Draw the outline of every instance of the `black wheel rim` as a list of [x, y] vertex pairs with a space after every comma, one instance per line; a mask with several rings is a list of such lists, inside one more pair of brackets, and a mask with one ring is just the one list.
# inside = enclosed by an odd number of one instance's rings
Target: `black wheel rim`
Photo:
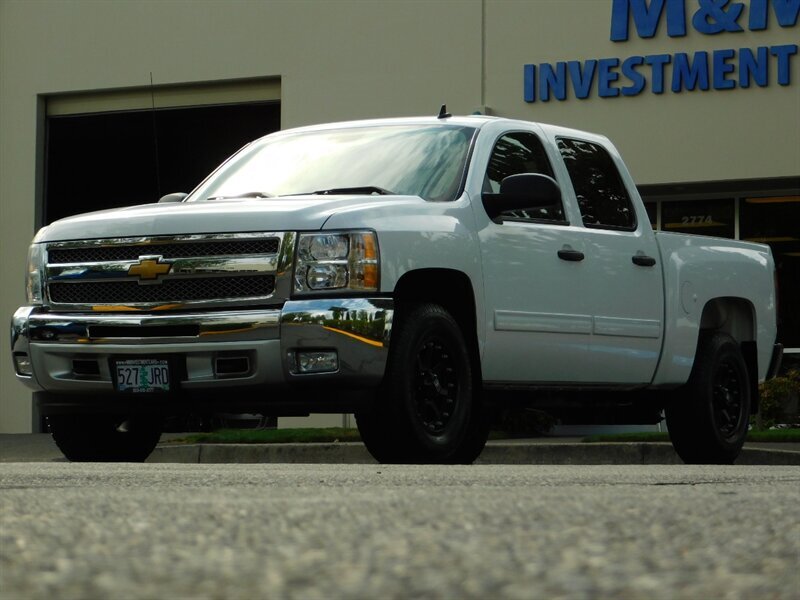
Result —
[[726, 438], [734, 437], [740, 428], [743, 417], [742, 410], [742, 378], [736, 363], [729, 358], [721, 362], [716, 371], [713, 383], [712, 398], [712, 405], [715, 421], [719, 432]]
[[458, 397], [458, 371], [454, 354], [440, 337], [427, 337], [423, 341], [417, 354], [413, 398], [416, 415], [423, 429], [431, 436], [438, 437], [445, 433], [457, 407]]

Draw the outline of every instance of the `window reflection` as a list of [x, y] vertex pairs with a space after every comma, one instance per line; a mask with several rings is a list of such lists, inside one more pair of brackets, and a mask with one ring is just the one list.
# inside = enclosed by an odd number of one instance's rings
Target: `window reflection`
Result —
[[453, 200], [459, 190], [474, 129], [453, 125], [401, 126], [363, 127], [318, 131], [268, 138], [256, 142], [241, 152], [214, 174], [193, 193], [189, 201], [201, 201], [214, 197], [236, 197], [257, 192], [274, 196], [311, 193], [316, 191], [340, 188], [377, 187], [402, 195], [416, 195], [428, 200], [441, 201]]

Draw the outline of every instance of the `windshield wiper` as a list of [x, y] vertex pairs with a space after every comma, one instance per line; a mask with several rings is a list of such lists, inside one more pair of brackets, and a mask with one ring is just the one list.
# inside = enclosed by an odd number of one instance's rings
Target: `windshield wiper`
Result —
[[305, 195], [341, 195], [356, 194], [379, 195], [395, 195], [395, 192], [376, 186], [360, 186], [358, 187], [350, 187], [334, 188], [294, 194], [287, 194], [292, 196]]
[[228, 196], [215, 196], [206, 198], [207, 201], [220, 200], [227, 199], [250, 198], [272, 198], [276, 196], [267, 192], [255, 191], [254, 192], [250, 192]]

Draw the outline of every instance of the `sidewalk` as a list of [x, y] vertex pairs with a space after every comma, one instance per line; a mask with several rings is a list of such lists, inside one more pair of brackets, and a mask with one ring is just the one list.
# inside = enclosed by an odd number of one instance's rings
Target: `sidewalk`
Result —
[[[490, 441], [475, 464], [681, 464], [669, 443], [660, 442], [654, 443], [629, 442], [623, 443], [581, 443], [579, 438], [534, 438], [530, 439]], [[177, 444], [168, 441], [181, 436], [170, 433], [164, 437], [147, 462], [172, 463], [315, 463], [368, 464], [375, 462], [361, 443], [293, 444]], [[0, 434], [0, 462], [42, 462], [65, 461], [49, 434]], [[747, 443], [736, 464], [763, 465], [800, 465], [800, 443]]]

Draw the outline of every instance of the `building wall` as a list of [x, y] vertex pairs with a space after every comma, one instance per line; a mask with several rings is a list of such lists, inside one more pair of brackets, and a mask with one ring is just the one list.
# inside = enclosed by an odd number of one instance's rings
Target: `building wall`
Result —
[[[352, 0], [182, 2], [0, 0], [0, 257], [0, 321], [24, 301], [23, 282], [26, 249], [35, 229], [36, 198], [41, 196], [44, 98], [50, 94], [135, 88], [149, 85], [151, 72], [155, 86], [269, 77], [280, 77], [282, 127], [358, 118], [433, 114], [444, 101], [453, 113], [464, 114], [486, 105], [492, 114], [568, 125], [605, 133], [617, 143], [639, 183], [665, 183], [796, 176], [800, 173], [800, 93], [797, 56], [791, 62], [791, 85], [785, 86], [655, 95], [646, 91], [639, 96], [526, 103], [523, 98], [524, 64], [797, 43], [797, 28], [780, 28], [773, 21], [766, 31], [701, 35], [689, 27], [685, 38], [668, 38], [662, 26], [654, 39], [640, 39], [633, 31], [628, 42], [609, 41], [611, 0], [537, 0], [368, 1]], [[8, 344], [0, 342], [0, 432], [30, 431], [30, 393], [14, 379]], [[686, 0], [690, 17], [698, 2]]]
[[602, 133], [609, 136], [621, 152], [638, 184], [646, 184], [798, 176], [800, 171], [800, 56], [791, 57], [791, 86], [779, 86], [773, 69], [768, 88], [731, 89], [654, 94], [648, 89], [634, 97], [599, 98], [595, 90], [587, 100], [578, 100], [568, 91], [566, 101], [524, 103], [522, 96], [522, 70], [524, 64], [661, 54], [746, 48], [798, 43], [798, 27], [780, 28], [773, 14], [765, 31], [748, 31], [748, 1], [739, 19], [743, 32], [706, 35], [696, 32], [691, 23], [698, 6], [697, 0], [685, 0], [688, 27], [685, 37], [668, 37], [663, 19], [653, 39], [640, 38], [631, 24], [628, 42], [610, 41], [612, 0], [561, 0], [526, 2], [486, 1], [486, 104], [498, 115], [559, 124]]

